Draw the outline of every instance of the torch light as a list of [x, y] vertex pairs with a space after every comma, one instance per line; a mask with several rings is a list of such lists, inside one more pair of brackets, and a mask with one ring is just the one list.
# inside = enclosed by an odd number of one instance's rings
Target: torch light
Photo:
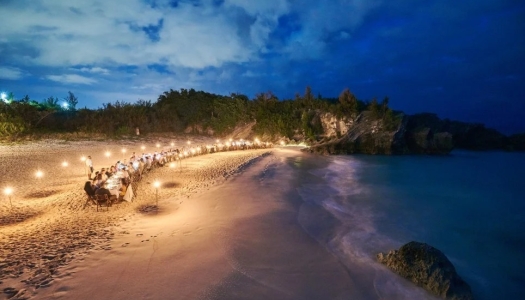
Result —
[[158, 180], [153, 183], [155, 184], [153, 184], [156, 191], [156, 204], [158, 208], [158, 190], [160, 186], [161, 185], [159, 181]]
[[[173, 170], [176, 166], [177, 165], [173, 162], [172, 161], [169, 165], [169, 167]], [[174, 181], [174, 173], [172, 170], [172, 181]]]
[[10, 204], [12, 210], [13, 206], [11, 200], [11, 194], [13, 193], [13, 189], [11, 187], [6, 187], [4, 190], [4, 194], [8, 197]]

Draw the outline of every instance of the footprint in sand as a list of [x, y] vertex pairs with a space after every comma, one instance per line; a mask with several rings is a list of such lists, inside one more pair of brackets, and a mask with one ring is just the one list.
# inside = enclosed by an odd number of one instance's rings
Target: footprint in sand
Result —
[[135, 235], [137, 236], [142, 236], [144, 234], [140, 233], [138, 234]]
[[125, 243], [121, 246], [123, 247], [127, 247], [129, 244], [130, 243]]
[[140, 241], [142, 242], [146, 242], [150, 240], [148, 239], [144, 240]]

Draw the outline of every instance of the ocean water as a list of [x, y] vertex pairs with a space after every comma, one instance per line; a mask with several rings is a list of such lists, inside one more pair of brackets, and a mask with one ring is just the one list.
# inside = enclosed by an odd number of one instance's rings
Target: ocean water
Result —
[[407, 242], [414, 241], [425, 242], [439, 249], [452, 261], [461, 277], [471, 286], [476, 299], [525, 299], [525, 153], [454, 151], [450, 156], [376, 156], [290, 157], [287, 162], [297, 175], [296, 190], [300, 197], [298, 220], [302, 227], [338, 258], [358, 281], [366, 297], [372, 299], [434, 299], [431, 295], [396, 275], [377, 262], [376, 254], [398, 248]]

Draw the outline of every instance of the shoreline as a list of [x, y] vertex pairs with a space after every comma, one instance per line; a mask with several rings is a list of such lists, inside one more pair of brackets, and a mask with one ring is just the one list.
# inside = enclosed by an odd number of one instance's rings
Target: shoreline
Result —
[[180, 197], [164, 198], [161, 205], [167, 209], [158, 214], [136, 215], [122, 223], [108, 249], [98, 249], [81, 261], [76, 261], [64, 267], [63, 272], [55, 278], [56, 284], [39, 290], [37, 295], [45, 299], [83, 299], [87, 298], [108, 299], [223, 299], [246, 298], [248, 294], [250, 299], [333, 299], [354, 294], [357, 289], [352, 278], [334, 256], [306, 233], [297, 221], [297, 204], [282, 197], [294, 186], [287, 186], [293, 179], [285, 159], [305, 154], [295, 150], [277, 148], [268, 155], [260, 156], [225, 183], [214, 185], [179, 204]]
[[[2, 178], [0, 183], [2, 188], [8, 185], [13, 187], [12, 206], [6, 201], [0, 201], [0, 275], [0, 286], [7, 297], [15, 295], [12, 299], [29, 297], [39, 289], [52, 286], [56, 276], [64, 266], [89, 256], [93, 250], [108, 250], [115, 235], [112, 228], [126, 222], [135, 215], [148, 214], [148, 210], [154, 209], [155, 192], [149, 183], [158, 178], [164, 178], [160, 193], [160, 198], [178, 198], [180, 203], [192, 196], [223, 182], [246, 163], [272, 150], [271, 149], [245, 150], [222, 152], [188, 158], [182, 160], [182, 168], [161, 167], [147, 173], [139, 184], [134, 201], [130, 203], [123, 202], [116, 206], [110, 207], [108, 212], [96, 212], [94, 207], [89, 206], [82, 210], [86, 197], [82, 187], [87, 178], [83, 169], [83, 164], [79, 159], [81, 155], [92, 155], [96, 169], [111, 164], [112, 159], [103, 157], [103, 153], [107, 148], [118, 149], [122, 144], [109, 147], [108, 142], [66, 142], [62, 144], [47, 141], [13, 146], [0, 145]], [[37, 169], [44, 169], [45, 176], [39, 180], [30, 175]], [[59, 163], [64, 160], [70, 160], [70, 169], [63, 169]], [[18, 220], [10, 224], [14, 219], [9, 220], [14, 214]], [[197, 143], [205, 143], [204, 138]], [[177, 141], [180, 146], [185, 142]]]

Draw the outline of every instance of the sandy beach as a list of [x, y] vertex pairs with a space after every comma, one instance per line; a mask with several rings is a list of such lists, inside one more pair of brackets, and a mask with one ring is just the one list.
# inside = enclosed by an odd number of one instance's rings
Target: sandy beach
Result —
[[[304, 155], [297, 150], [278, 148], [224, 152], [192, 157], [182, 161], [182, 166], [157, 168], [146, 174], [138, 186], [135, 199], [98, 212], [94, 206], [84, 207], [86, 197], [82, 187], [87, 178], [81, 155], [92, 155], [96, 170], [109, 165], [122, 157], [121, 148], [138, 152], [143, 141], [125, 143], [44, 141], [35, 143], [0, 147], [2, 176], [1, 187], [12, 187], [11, 203], [6, 195], [1, 199], [0, 260], [2, 299], [247, 299], [322, 299], [338, 299], [350, 290], [352, 281], [338, 261], [305, 233], [296, 222], [293, 202], [283, 202], [280, 189], [272, 189], [272, 166], [291, 156]], [[152, 184], [156, 179], [162, 182], [156, 207], [156, 192]], [[34, 175], [38, 168], [45, 175], [38, 180]], [[105, 157], [105, 151], [111, 151], [112, 156]], [[68, 161], [67, 168], [61, 164]]]

